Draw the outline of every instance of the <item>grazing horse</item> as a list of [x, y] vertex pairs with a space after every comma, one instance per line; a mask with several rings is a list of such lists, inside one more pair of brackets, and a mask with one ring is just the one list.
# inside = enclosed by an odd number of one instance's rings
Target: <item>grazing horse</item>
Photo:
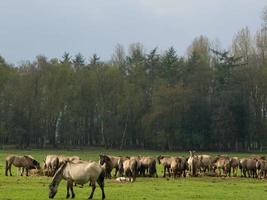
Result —
[[22, 168], [21, 175], [22, 177], [23, 175], [24, 169], [26, 169], [26, 176], [28, 176], [28, 171], [31, 169], [40, 169], [40, 165], [38, 161], [37, 161], [31, 156], [21, 156], [11, 155], [6, 157], [6, 162], [5, 175], [8, 176], [8, 170], [11, 177], [12, 176], [11, 169], [12, 165], [16, 166], [14, 167]]
[[98, 163], [94, 162], [90, 162], [84, 161], [77, 162], [65, 161], [59, 168], [53, 177], [52, 181], [49, 185], [49, 198], [54, 198], [55, 194], [56, 196], [58, 186], [62, 179], [63, 179], [67, 181], [67, 193], [66, 198], [70, 197], [69, 189], [71, 192], [72, 198], [74, 198], [75, 194], [73, 190], [73, 183], [76, 183], [81, 185], [85, 184], [89, 182], [92, 187], [92, 191], [88, 199], [92, 199], [93, 197], [96, 186], [96, 182], [97, 182], [101, 189], [102, 193], [102, 200], [105, 199], [104, 186], [104, 180], [105, 174], [104, 170]]

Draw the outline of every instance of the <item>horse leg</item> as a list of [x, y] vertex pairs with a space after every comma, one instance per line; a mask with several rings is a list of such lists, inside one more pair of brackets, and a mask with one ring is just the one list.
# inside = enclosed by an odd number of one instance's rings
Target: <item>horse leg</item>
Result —
[[96, 188], [95, 181], [91, 183], [92, 189], [92, 191], [88, 199], [92, 199], [94, 194], [95, 188]]
[[21, 170], [21, 168], [17, 168], [20, 170], [21, 176], [23, 176], [24, 170], [23, 166]]
[[69, 191], [70, 187], [70, 183], [71, 182], [67, 181], [67, 193], [66, 198], [69, 198], [70, 196]]
[[245, 178], [247, 173], [246, 171], [247, 170], [243, 169], [243, 174]]
[[75, 198], [75, 194], [73, 188], [73, 181], [72, 183], [71, 181], [69, 186], [72, 194], [72, 198]]
[[112, 178], [111, 171], [109, 171], [108, 176], [109, 180], [110, 179]]
[[164, 172], [163, 177], [167, 176], [166, 175], [166, 166], [164, 166]]
[[157, 170], [155, 166], [155, 170], [156, 178], [158, 178]]
[[28, 171], [30, 170], [26, 168], [26, 176], [28, 176]]
[[117, 176], [118, 168], [115, 168], [115, 172], [114, 177], [116, 177]]
[[168, 167], [168, 172], [170, 178], [171, 176], [170, 167], [169, 169]]
[[12, 165], [13, 164], [9, 164], [8, 168], [10, 175], [11, 177], [12, 175], [11, 169]]
[[8, 161], [6, 161], [6, 162], [5, 175], [8, 176]]
[[105, 177], [103, 173], [101, 173], [97, 181], [97, 182], [101, 189], [102, 193], [102, 200], [106, 199], [105, 198], [104, 187], [104, 177]]
[[137, 180], [136, 179], [136, 174], [135, 170], [131, 170], [132, 178], [133, 176], [133, 181]]

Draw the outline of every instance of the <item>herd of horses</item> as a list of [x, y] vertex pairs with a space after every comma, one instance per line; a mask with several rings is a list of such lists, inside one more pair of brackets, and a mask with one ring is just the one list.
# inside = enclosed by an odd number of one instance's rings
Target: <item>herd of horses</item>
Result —
[[12, 164], [20, 169], [21, 177], [26, 169], [26, 176], [28, 176], [30, 170], [35, 169], [38, 171], [43, 171], [44, 175], [53, 177], [51, 182], [49, 185], [49, 198], [54, 198], [57, 192], [58, 186], [62, 179], [67, 180], [67, 193], [66, 198], [75, 197], [73, 186], [75, 184], [83, 185], [89, 182], [92, 189], [89, 199], [93, 198], [94, 193], [96, 186], [96, 182], [100, 186], [102, 193], [102, 199], [105, 199], [104, 184], [104, 178], [112, 178], [111, 172], [115, 169], [114, 177], [118, 176], [117, 181], [127, 181], [131, 182], [135, 181], [137, 176], [150, 177], [158, 177], [157, 170], [157, 163], [163, 166], [163, 177], [174, 177], [172, 178], [191, 176], [209, 175], [218, 176], [237, 176], [238, 169], [240, 169], [240, 175], [244, 177], [265, 178], [267, 173], [267, 161], [264, 156], [253, 156], [245, 158], [232, 157], [225, 155], [212, 156], [208, 155], [196, 155], [194, 151], [190, 151], [190, 155], [188, 157], [180, 156], [163, 156], [161, 155], [156, 158], [148, 156], [114, 156], [101, 154], [99, 157], [99, 162], [82, 160], [77, 156], [73, 156], [69, 157], [56, 155], [48, 155], [45, 157], [42, 170], [39, 162], [30, 155], [19, 156], [11, 155], [6, 157], [6, 162], [5, 175], [8, 176], [8, 171], [10, 176], [12, 176], [11, 168]]

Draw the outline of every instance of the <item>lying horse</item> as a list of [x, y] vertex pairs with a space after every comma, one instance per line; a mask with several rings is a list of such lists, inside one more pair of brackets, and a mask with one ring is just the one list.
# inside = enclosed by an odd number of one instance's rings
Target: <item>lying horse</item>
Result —
[[12, 165], [16, 166], [14, 167], [22, 168], [21, 175], [22, 177], [23, 175], [24, 169], [26, 169], [26, 176], [28, 176], [28, 171], [31, 169], [40, 169], [40, 165], [38, 161], [36, 161], [33, 157], [29, 156], [21, 156], [11, 155], [6, 157], [6, 162], [5, 175], [8, 176], [8, 170], [11, 177], [12, 176], [11, 169]]
[[102, 200], [105, 199], [104, 186], [104, 180], [105, 174], [104, 170], [100, 165], [95, 162], [92, 162], [82, 161], [74, 163], [70, 161], [65, 161], [59, 168], [56, 172], [49, 186], [49, 198], [54, 198], [55, 194], [56, 196], [58, 186], [62, 179], [65, 179], [67, 182], [67, 194], [66, 198], [70, 197], [69, 189], [71, 191], [72, 197], [73, 199], [75, 196], [75, 194], [73, 190], [73, 183], [76, 183], [81, 185], [85, 184], [89, 182], [92, 187], [92, 191], [88, 199], [92, 199], [93, 197], [96, 186], [96, 182], [98, 183], [101, 189], [102, 193]]

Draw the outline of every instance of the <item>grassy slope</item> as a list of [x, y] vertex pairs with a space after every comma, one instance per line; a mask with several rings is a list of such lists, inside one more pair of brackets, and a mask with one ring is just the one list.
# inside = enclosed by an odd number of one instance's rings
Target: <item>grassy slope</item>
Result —
[[[171, 179], [168, 180], [163, 178], [137, 178], [136, 183], [118, 183], [113, 180], [107, 180], [105, 183], [105, 190], [107, 199], [121, 200], [125, 199], [129, 200], [156, 199], [160, 200], [165, 199], [265, 199], [267, 192], [267, 185], [265, 180], [259, 180], [240, 178], [227, 178], [205, 177], [190, 178], [180, 178], [175, 180]], [[6, 155], [13, 154], [17, 154], [21, 155], [26, 154], [31, 154], [41, 162], [46, 154], [78, 155], [83, 159], [97, 160], [99, 153], [108, 153], [116, 155], [150, 155], [155, 156], [161, 154], [160, 152], [146, 151], [126, 151], [120, 152], [111, 150], [109, 151], [98, 149], [91, 149], [93, 150], [79, 151], [43, 151], [39, 150], [29, 151], [0, 151], [0, 199], [13, 199], [21, 200], [30, 199], [36, 199], [40, 200], [44, 199], [48, 199], [48, 185], [52, 178], [42, 177], [21, 177], [16, 175], [16, 169], [13, 167], [13, 177], [4, 177], [4, 160]], [[76, 199], [87, 199], [91, 190], [87, 185], [83, 188], [75, 187]], [[59, 187], [58, 193], [55, 198], [58, 199], [65, 199], [66, 191], [66, 184], [63, 180]], [[94, 199], [100, 199], [101, 195], [99, 187], [97, 188], [95, 194]], [[162, 167], [157, 165], [159, 176], [162, 176]], [[248, 154], [231, 154], [242, 157]], [[175, 155], [175, 153], [161, 153], [164, 154], [170, 154]], [[186, 153], [180, 153], [180, 155], [186, 155]]]

